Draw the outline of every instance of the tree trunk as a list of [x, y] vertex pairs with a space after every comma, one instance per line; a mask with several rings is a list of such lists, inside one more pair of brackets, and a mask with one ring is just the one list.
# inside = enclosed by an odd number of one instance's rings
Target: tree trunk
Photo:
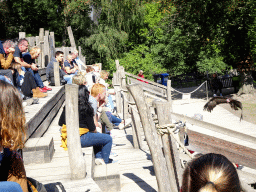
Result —
[[246, 94], [250, 94], [253, 93], [254, 89], [253, 82], [252, 72], [250, 71], [248, 72], [241, 72], [241, 86], [238, 92], [238, 95]]

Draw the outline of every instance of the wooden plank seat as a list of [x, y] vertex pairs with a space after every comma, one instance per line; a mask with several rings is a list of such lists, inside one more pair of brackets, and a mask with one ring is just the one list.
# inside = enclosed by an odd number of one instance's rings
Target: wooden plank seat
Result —
[[[31, 105], [29, 106], [25, 106], [26, 126], [27, 127], [26, 134], [26, 138], [25, 147], [23, 151], [24, 163], [26, 164], [34, 162], [29, 156], [38, 156], [38, 154], [42, 154], [42, 159], [48, 162], [51, 160], [53, 154], [54, 146], [51, 141], [51, 138], [45, 139], [43, 140], [49, 140], [48, 144], [40, 140], [43, 136], [46, 131], [62, 105], [65, 99], [65, 93], [64, 86], [57, 87], [53, 86], [51, 91], [47, 92], [48, 96], [44, 98], [40, 98], [38, 104]], [[39, 73], [46, 86], [49, 84], [46, 80], [46, 68], [42, 69], [39, 69]], [[50, 154], [50, 157], [45, 158], [45, 154]], [[41, 160], [37, 162], [42, 162]]]

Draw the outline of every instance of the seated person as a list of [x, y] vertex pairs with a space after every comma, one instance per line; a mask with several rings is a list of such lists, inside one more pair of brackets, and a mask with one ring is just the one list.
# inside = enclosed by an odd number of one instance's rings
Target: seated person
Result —
[[243, 191], [241, 187], [239, 179], [238, 174], [234, 165], [224, 156], [220, 154], [209, 153], [196, 158], [189, 162], [184, 170], [181, 191], [184, 192], [197, 192], [201, 191], [218, 192], [239, 192]]
[[[54, 63], [57, 62], [59, 66], [62, 66], [63, 62], [64, 53], [61, 51], [57, 51], [55, 54], [55, 58], [52, 58], [48, 65], [47, 64], [46, 73], [46, 77], [49, 83], [49, 85], [55, 85], [54, 74]], [[68, 84], [72, 84], [72, 77], [67, 75], [63, 70], [59, 69], [60, 83], [64, 85], [66, 81]], [[64, 80], [65, 82], [63, 82]]]
[[[13, 56], [14, 51], [15, 51], [13, 47], [14, 47], [14, 43], [10, 40], [6, 40], [3, 45], [0, 43], [0, 75], [4, 76], [8, 79], [10, 79], [13, 84], [13, 77], [12, 70], [10, 70], [12, 61], [14, 57]], [[2, 78], [3, 80], [3, 77]]]
[[[87, 83], [86, 82], [85, 79], [81, 86], [80, 84], [79, 86], [78, 97], [79, 119], [79, 125], [80, 129], [85, 128], [84, 134], [80, 135], [81, 142], [81, 146], [86, 147], [93, 146], [96, 158], [95, 163], [98, 164], [102, 164], [106, 163], [106, 164], [110, 162], [109, 156], [111, 151], [112, 143], [112, 139], [110, 135], [106, 134], [98, 133], [96, 129], [96, 127], [94, 123], [94, 111], [92, 107], [89, 102], [89, 92], [85, 85], [83, 85]], [[65, 115], [65, 106], [59, 120], [59, 125], [62, 126], [66, 124]], [[75, 80], [80, 83], [83, 81], [79, 81]], [[83, 78], [85, 77], [81, 76], [79, 77]]]
[[70, 53], [67, 57], [67, 61], [66, 59], [63, 65], [63, 70], [69, 75], [76, 75], [79, 69], [77, 65], [73, 60], [73, 55], [71, 54]]
[[222, 95], [222, 90], [223, 86], [220, 80], [220, 79], [217, 78], [217, 74], [215, 73], [212, 75], [213, 79], [211, 81], [211, 86], [214, 91], [214, 95], [212, 96], [216, 97], [217, 96], [217, 92], [219, 89], [220, 95], [221, 97]]
[[45, 92], [53, 90], [52, 89], [45, 86], [44, 85], [42, 80], [41, 79], [40, 74], [39, 76], [37, 65], [35, 63], [35, 59], [37, 59], [39, 57], [40, 53], [40, 48], [36, 47], [34, 47], [29, 51], [31, 52], [27, 52], [23, 54], [22, 53], [23, 60], [27, 63], [31, 65], [35, 65], [36, 67], [32, 69], [33, 68], [26, 68], [24, 67], [25, 70], [31, 72], [34, 77], [35, 81], [41, 92]]
[[102, 70], [100, 74], [101, 79], [100, 77], [99, 82], [99, 83], [104, 85], [106, 87], [107, 93], [107, 98], [106, 107], [108, 107], [111, 112], [114, 112], [114, 107], [113, 100], [111, 95], [115, 95], [115, 92], [112, 91], [111, 93], [108, 88], [109, 86], [109, 84], [105, 81], [107, 80], [109, 76], [109, 72], [108, 72], [104, 70]]
[[36, 83], [33, 76], [31, 72], [25, 70], [22, 70], [22, 68], [20, 64], [14, 62], [12, 65], [12, 67], [15, 71], [16, 83], [18, 90], [19, 90], [23, 93], [26, 98], [30, 98], [32, 96], [35, 98], [42, 98], [47, 96], [47, 94], [40, 91], [39, 87], [37, 87]]
[[76, 49], [75, 51], [71, 53], [73, 57], [73, 59], [78, 66], [80, 71], [82, 70], [82, 65], [86, 70], [86, 65], [82, 62], [78, 56], [78, 52]]
[[1, 105], [0, 112], [0, 152], [1, 150], [0, 157], [1, 155], [0, 162], [0, 169], [1, 173], [0, 177], [0, 181], [10, 181], [18, 183], [21, 187], [24, 192], [28, 192], [28, 188], [26, 174], [22, 158], [16, 150], [24, 148], [25, 130], [25, 125], [26, 123], [24, 111], [22, 107], [22, 103], [20, 95], [18, 90], [13, 86], [3, 81], [0, 81], [0, 107]]
[[14, 42], [10, 41], [12, 40], [7, 40], [2, 44], [4, 45], [0, 45], [4, 48], [3, 49], [0, 53], [0, 62], [1, 64], [0, 69], [5, 69], [5, 70], [10, 68], [14, 57], [13, 55], [15, 51], [14, 46]]

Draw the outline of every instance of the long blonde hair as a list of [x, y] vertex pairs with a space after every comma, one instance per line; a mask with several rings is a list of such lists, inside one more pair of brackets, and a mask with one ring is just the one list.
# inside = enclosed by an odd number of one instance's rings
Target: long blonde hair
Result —
[[13, 86], [3, 81], [0, 81], [0, 116], [0, 143], [3, 147], [8, 148], [12, 150], [20, 149], [24, 147], [24, 142], [26, 134], [25, 133], [25, 122], [26, 124], [25, 118], [24, 109], [23, 111], [21, 96], [18, 90]]

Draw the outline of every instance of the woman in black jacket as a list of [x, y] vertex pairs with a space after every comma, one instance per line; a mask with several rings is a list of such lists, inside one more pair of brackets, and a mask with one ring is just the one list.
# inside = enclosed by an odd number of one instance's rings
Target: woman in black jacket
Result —
[[[99, 133], [96, 131], [96, 127], [94, 123], [93, 116], [93, 109], [90, 104], [89, 101], [89, 92], [86, 86], [84, 85], [79, 85], [78, 99], [79, 117], [79, 127], [82, 128], [87, 128], [88, 132], [80, 136], [81, 142], [81, 146], [84, 147], [89, 147], [93, 145], [96, 158], [96, 159], [100, 160], [103, 159], [105, 163], [109, 163], [109, 157], [112, 145], [112, 138], [110, 135], [106, 134]], [[65, 106], [59, 120], [59, 125], [62, 126], [66, 124], [65, 115]]]

